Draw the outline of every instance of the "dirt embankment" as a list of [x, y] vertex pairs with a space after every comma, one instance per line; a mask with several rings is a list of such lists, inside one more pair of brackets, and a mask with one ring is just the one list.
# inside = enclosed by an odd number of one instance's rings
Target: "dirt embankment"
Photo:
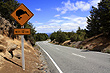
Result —
[[43, 67], [44, 65], [40, 59], [40, 55], [41, 53], [36, 49], [34, 49], [30, 44], [29, 46], [25, 40], [24, 45], [25, 62], [25, 71], [22, 70], [22, 61], [21, 54], [22, 56], [21, 51], [21, 39], [17, 40], [17, 39], [12, 40], [14, 39], [11, 39], [8, 37], [1, 35], [0, 36], [0, 73], [44, 73], [46, 72], [44, 67]]
[[39, 50], [38, 52], [38, 48], [36, 48], [34, 49], [31, 45], [30, 41], [25, 41], [24, 39], [24, 47], [25, 63], [25, 71], [22, 70], [22, 61], [21, 54], [22, 56], [21, 51], [21, 37], [19, 35], [15, 35], [13, 34], [14, 28], [17, 28], [7, 20], [4, 18], [0, 16], [0, 73], [46, 73], [47, 71], [47, 66], [45, 66], [46, 63], [42, 60], [41, 59], [41, 54]]
[[[71, 42], [71, 40], [68, 40], [62, 43], [61, 45], [73, 47], [83, 49], [94, 51], [105, 52], [106, 53], [110, 53], [110, 38], [109, 40], [110, 36], [105, 36], [102, 32], [102, 34], [97, 35], [87, 39], [83, 41], [79, 41], [75, 42], [77, 41]], [[52, 43], [56, 44], [55, 40], [54, 40], [50, 43]]]
[[78, 48], [82, 47], [84, 49], [88, 49], [89, 50], [103, 52], [110, 53], [110, 38], [109, 40], [110, 36], [107, 36], [102, 33], [102, 34], [97, 35], [87, 39], [83, 41], [82, 42], [78, 47]]

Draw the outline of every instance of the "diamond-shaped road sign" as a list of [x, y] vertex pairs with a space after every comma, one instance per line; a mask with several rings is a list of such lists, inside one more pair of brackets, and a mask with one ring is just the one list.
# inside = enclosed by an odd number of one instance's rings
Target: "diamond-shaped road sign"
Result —
[[34, 15], [24, 4], [22, 4], [10, 15], [22, 26]]
[[21, 36], [21, 40], [22, 46], [21, 44], [22, 52], [22, 67], [24, 71], [25, 69], [25, 65], [24, 52], [24, 35], [29, 35], [31, 31], [29, 30], [31, 29], [23, 29], [25, 27], [23, 26], [34, 14], [23, 4], [21, 4], [11, 15], [22, 27], [22, 29], [18, 29], [14, 29], [14, 35], [23, 35]]

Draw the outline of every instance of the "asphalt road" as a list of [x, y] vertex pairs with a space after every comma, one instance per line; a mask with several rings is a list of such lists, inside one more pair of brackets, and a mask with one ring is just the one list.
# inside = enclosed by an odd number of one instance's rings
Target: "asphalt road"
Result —
[[52, 59], [49, 61], [53, 61], [53, 62], [59, 73], [110, 73], [110, 55], [105, 53], [96, 52], [90, 51], [86, 51], [86, 52], [79, 49], [69, 47], [57, 45], [51, 44], [46, 41], [42, 41], [44, 42], [39, 42], [35, 43], [38, 44], [43, 50], [44, 51], [50, 56], [48, 57]]

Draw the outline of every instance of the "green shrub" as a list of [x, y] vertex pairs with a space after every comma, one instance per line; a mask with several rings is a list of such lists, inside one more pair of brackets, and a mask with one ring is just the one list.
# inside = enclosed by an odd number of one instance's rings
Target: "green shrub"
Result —
[[108, 49], [104, 52], [106, 53], [110, 53], [110, 49]]
[[81, 44], [80, 49], [83, 49], [83, 46]]

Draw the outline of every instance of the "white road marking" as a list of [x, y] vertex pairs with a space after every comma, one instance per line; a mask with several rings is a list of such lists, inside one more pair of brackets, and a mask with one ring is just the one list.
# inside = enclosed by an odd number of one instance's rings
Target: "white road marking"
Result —
[[47, 52], [37, 43], [38, 45], [47, 55], [56, 67], [58, 69], [59, 73], [63, 73], [56, 63], [55, 62]]
[[90, 53], [95, 53], [105, 55], [109, 55], [110, 57], [110, 54], [106, 53], [98, 52], [92, 52]]
[[61, 49], [57, 48], [55, 49], [59, 50]]
[[73, 53], [71, 54], [79, 57], [86, 58], [85, 56], [80, 55]]

